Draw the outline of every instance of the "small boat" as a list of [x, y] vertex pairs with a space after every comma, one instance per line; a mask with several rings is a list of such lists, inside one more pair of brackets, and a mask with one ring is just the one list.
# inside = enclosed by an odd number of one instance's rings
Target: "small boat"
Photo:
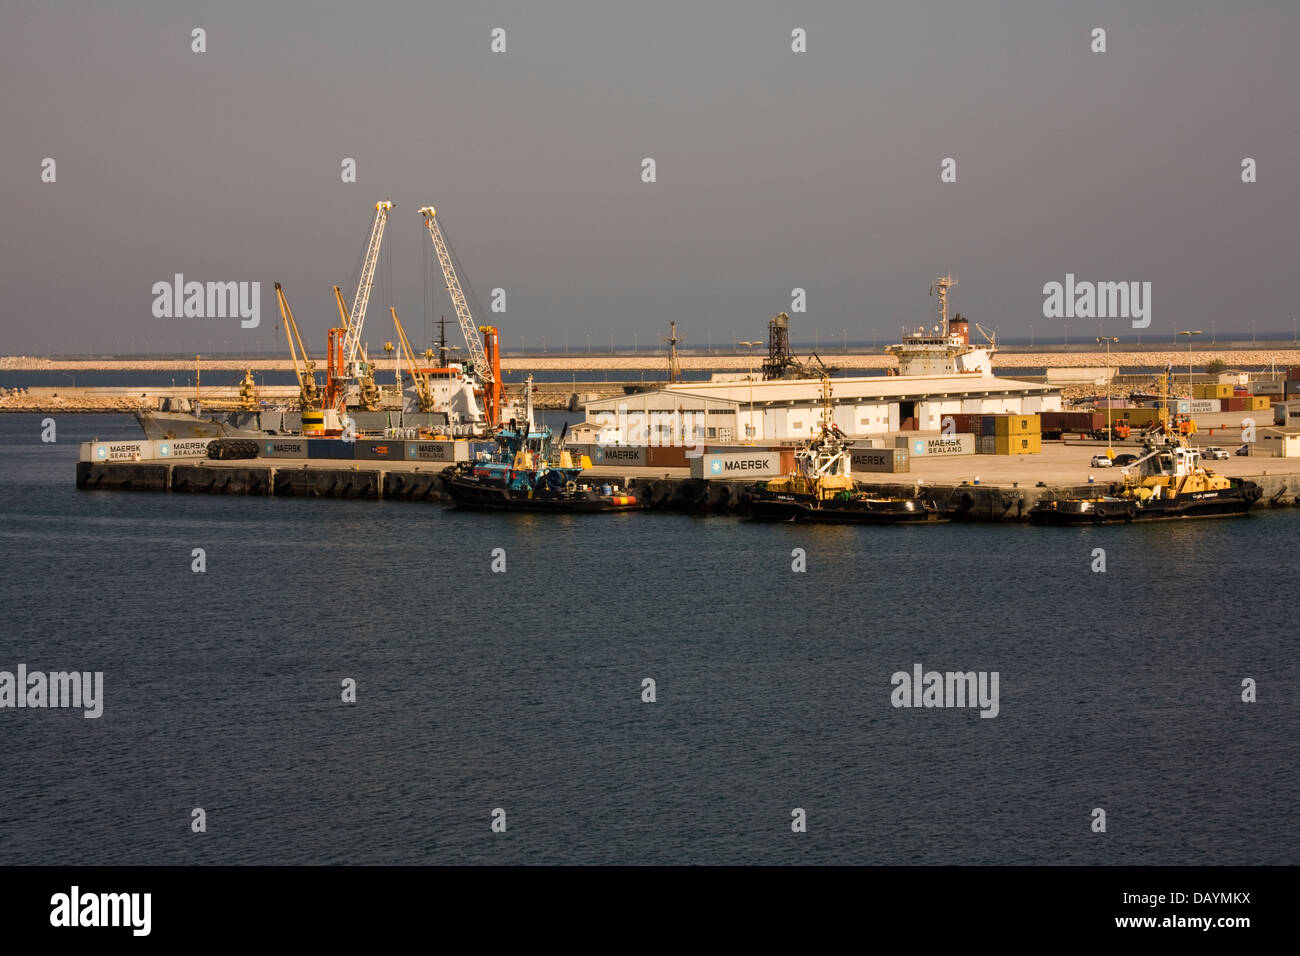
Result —
[[756, 519], [835, 523], [882, 524], [950, 521], [954, 512], [925, 497], [879, 497], [857, 490], [851, 471], [850, 445], [834, 422], [829, 378], [823, 377], [823, 412], [817, 434], [795, 454], [796, 469], [786, 477], [757, 483], [749, 492], [750, 515]]
[[1216, 517], [1244, 515], [1261, 497], [1262, 491], [1255, 482], [1221, 476], [1203, 467], [1198, 450], [1189, 446], [1185, 436], [1165, 428], [1163, 441], [1147, 443], [1137, 461], [1123, 470], [1123, 482], [1104, 493], [1092, 496], [1040, 500], [1028, 514], [1034, 524], [1069, 525]]
[[563, 448], [567, 425], [562, 432], [557, 447], [553, 446], [551, 430], [546, 425], [534, 430], [532, 423], [531, 375], [528, 382], [526, 419], [522, 422], [512, 419], [496, 432], [497, 451], [473, 463], [453, 466], [443, 472], [444, 487], [457, 506], [464, 508], [517, 511], [582, 513], [638, 510], [646, 506], [635, 496], [610, 483], [599, 486], [581, 482], [582, 463], [575, 463], [569, 451]]

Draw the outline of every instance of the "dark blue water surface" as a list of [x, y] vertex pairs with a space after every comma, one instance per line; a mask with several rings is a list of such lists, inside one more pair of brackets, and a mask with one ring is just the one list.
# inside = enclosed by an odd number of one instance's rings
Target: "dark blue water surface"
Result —
[[[0, 559], [4, 566], [0, 670], [103, 670], [104, 716], [53, 710], [0, 710], [0, 863], [144, 863], [745, 862], [1207, 864], [1300, 862], [1294, 547], [1300, 514], [1273, 511], [1235, 520], [1077, 530], [964, 525], [905, 528], [821, 528], [660, 514], [542, 517], [466, 513], [429, 504], [76, 491], [73, 480], [79, 440], [136, 435], [126, 416], [58, 416], [58, 443], [40, 443], [41, 415], [0, 415]], [[1000, 715], [982, 720], [974, 709], [894, 709], [890, 676], [919, 662], [927, 669], [999, 671]], [[1242, 678], [1258, 681], [1258, 704], [1240, 702]], [[357, 704], [340, 702], [342, 679], [357, 680]], [[806, 549], [807, 573], [791, 573], [791, 549]], [[790, 831], [794, 807], [807, 811], [808, 833]], [[191, 572], [192, 548], [206, 549], [207, 573]], [[207, 833], [190, 832], [194, 807], [207, 811]], [[506, 810], [507, 833], [490, 832], [492, 809]], [[1107, 833], [1091, 832], [1094, 807], [1107, 811]], [[1107, 573], [1091, 572], [1094, 548], [1106, 549]], [[657, 681], [657, 703], [640, 700], [645, 677]], [[505, 549], [506, 573], [490, 572], [493, 549]]]

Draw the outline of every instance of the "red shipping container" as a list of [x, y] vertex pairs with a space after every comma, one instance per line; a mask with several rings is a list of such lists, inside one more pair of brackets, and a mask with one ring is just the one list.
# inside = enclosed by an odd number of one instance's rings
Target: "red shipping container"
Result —
[[689, 468], [689, 462], [687, 458], [687, 449], [683, 446], [648, 446], [647, 451], [647, 459], [648, 467], [655, 468]]

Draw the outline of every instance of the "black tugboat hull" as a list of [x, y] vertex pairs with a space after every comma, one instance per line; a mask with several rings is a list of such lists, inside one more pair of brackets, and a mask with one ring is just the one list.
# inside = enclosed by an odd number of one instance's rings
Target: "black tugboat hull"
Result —
[[458, 507], [469, 509], [504, 511], [567, 513], [595, 513], [638, 510], [643, 507], [634, 496], [601, 496], [592, 491], [556, 491], [544, 490], [531, 492], [509, 489], [499, 484], [479, 482], [471, 478], [453, 478], [444, 480], [444, 488]]
[[944, 522], [951, 520], [951, 513], [938, 510], [932, 503], [917, 499], [895, 501], [853, 502], [826, 501], [819, 504], [793, 497], [759, 495], [750, 500], [750, 514], [754, 519], [840, 524], [886, 524]]
[[1031, 523], [1046, 525], [1083, 525], [1242, 516], [1246, 514], [1261, 495], [1260, 489], [1251, 481], [1242, 486], [1181, 496], [1171, 501], [1150, 502], [1143, 506], [1131, 501], [1109, 502], [1093, 502], [1082, 498], [1040, 502], [1029, 513]]

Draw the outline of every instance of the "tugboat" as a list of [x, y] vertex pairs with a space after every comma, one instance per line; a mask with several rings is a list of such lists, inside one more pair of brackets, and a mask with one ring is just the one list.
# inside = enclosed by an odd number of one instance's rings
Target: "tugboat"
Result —
[[822, 418], [816, 435], [796, 453], [796, 468], [788, 477], [756, 483], [750, 493], [750, 514], [757, 519], [834, 523], [885, 524], [919, 522], [942, 522], [951, 520], [953, 511], [939, 508], [933, 500], [917, 496], [909, 498], [877, 497], [857, 491], [851, 472], [850, 444], [832, 420], [831, 388], [829, 378], [823, 377], [823, 401]]
[[562, 446], [568, 425], [561, 433], [558, 449], [553, 446], [551, 429], [545, 426], [535, 429], [532, 424], [531, 375], [528, 380], [526, 421], [512, 419], [496, 433], [497, 449], [495, 454], [470, 464], [454, 466], [443, 472], [444, 486], [457, 506], [464, 508], [542, 512], [605, 512], [637, 510], [645, 507], [636, 496], [609, 485], [598, 488], [578, 481], [583, 469]]
[[1163, 442], [1147, 442], [1141, 457], [1124, 471], [1123, 483], [1108, 493], [1089, 497], [1040, 500], [1030, 512], [1030, 521], [1036, 524], [1071, 525], [1244, 515], [1259, 499], [1263, 492], [1255, 482], [1218, 475], [1201, 465], [1199, 451], [1189, 446], [1184, 436], [1165, 428]]

